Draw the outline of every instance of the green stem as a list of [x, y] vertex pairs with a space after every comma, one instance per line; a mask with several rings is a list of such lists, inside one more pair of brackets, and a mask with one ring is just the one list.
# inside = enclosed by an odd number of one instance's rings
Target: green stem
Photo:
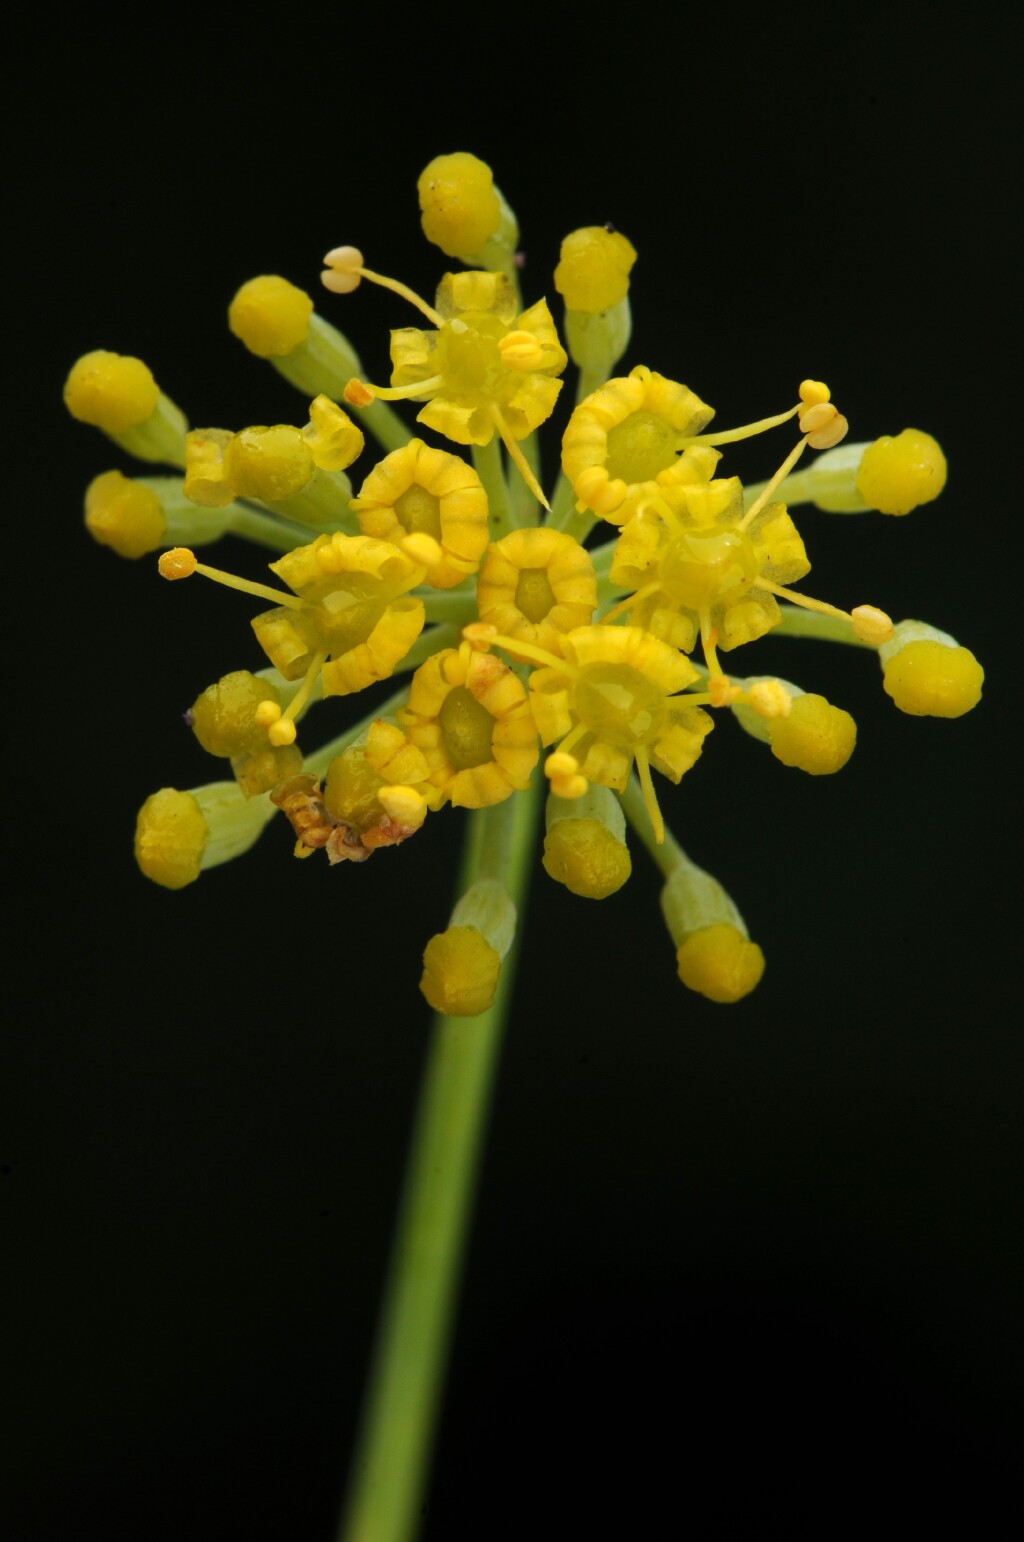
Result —
[[487, 495], [489, 508], [491, 539], [496, 540], [507, 534], [513, 525], [508, 489], [501, 460], [501, 439], [496, 433], [487, 445], [473, 445], [472, 450], [473, 464]]
[[[538, 508], [536, 499], [517, 469], [509, 478], [509, 484], [512, 515], [515, 525], [520, 526], [536, 523], [542, 512]], [[539, 437], [535, 431], [519, 442], [528, 466], [540, 484], [540, 456]]]
[[[515, 972], [518, 941], [504, 961], [494, 1004], [477, 1018], [436, 1017], [418, 1114], [412, 1138], [403, 1195], [354, 1464], [348, 1506], [339, 1534], [340, 1542], [410, 1542], [417, 1532], [436, 1426], [486, 1119]], [[496, 806], [473, 817], [480, 834], [470, 841], [470, 865], [492, 864], [496, 847], [509, 853], [504, 879], [522, 915], [539, 807], [540, 778], [536, 776], [530, 790], [506, 800], [515, 807]]]

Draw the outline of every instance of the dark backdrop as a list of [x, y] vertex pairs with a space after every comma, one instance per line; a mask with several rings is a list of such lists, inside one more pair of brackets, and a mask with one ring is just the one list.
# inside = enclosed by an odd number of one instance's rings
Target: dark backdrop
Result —
[[[757, 658], [855, 712], [857, 754], [838, 778], [804, 779], [724, 723], [665, 810], [683, 844], [727, 883], [769, 959], [762, 986], [744, 1005], [720, 1009], [682, 991], [642, 850], [629, 888], [600, 906], [572, 899], [538, 872], [493, 1117], [424, 1540], [585, 1534], [615, 1511], [630, 1533], [783, 1521], [820, 1529], [875, 1513], [889, 1478], [908, 1517], [961, 1498], [983, 1507], [1000, 1488], [1019, 1405], [1019, 1189], [1015, 747], [1021, 700], [1007, 634], [1016, 599], [1019, 432], [1010, 403], [1010, 7], [980, 5], [961, 26], [893, 8], [883, 24], [786, 19], [749, 34], [731, 10], [657, 27], [645, 17], [490, 39], [491, 16], [391, 24], [296, 16], [226, 38], [185, 24], [164, 51], [85, 31], [27, 49], [17, 102], [15, 184], [28, 241], [10, 287], [11, 377], [31, 386], [6, 428], [19, 470], [8, 511], [10, 635], [11, 1105], [1, 1132], [13, 1368], [7, 1399], [19, 1538], [97, 1531], [110, 1538], [332, 1537], [429, 1022], [417, 989], [420, 948], [447, 916], [459, 830], [454, 815], [360, 869], [291, 862], [288, 831], [271, 826], [252, 855], [173, 895], [142, 881], [130, 855], [134, 811], [152, 789], [216, 776], [179, 719], [198, 691], [226, 669], [258, 665], [242, 597], [170, 585], [90, 544], [80, 526], [82, 489], [118, 452], [62, 413], [59, 387], [73, 359], [95, 346], [140, 354], [196, 424], [295, 420], [300, 400], [226, 332], [226, 301], [247, 276], [277, 270], [315, 292], [322, 251], [355, 240], [371, 262], [429, 292], [444, 262], [419, 236], [414, 178], [433, 153], [467, 147], [489, 160], [522, 225], [527, 296], [546, 292], [562, 234], [610, 219], [637, 245], [630, 355], [696, 388], [728, 425], [781, 408], [805, 374], [828, 379], [857, 439], [923, 426], [944, 443], [952, 471], [943, 499], [903, 521], [802, 516], [816, 594], [930, 619], [976, 650], [988, 673], [983, 706], [959, 723], [896, 714], [867, 655], [769, 640]], [[400, 303], [365, 292], [321, 305], [383, 374], [387, 327], [410, 321]], [[768, 474], [785, 434], [727, 462], [746, 475]], [[257, 574], [254, 553], [227, 544], [218, 559]]]

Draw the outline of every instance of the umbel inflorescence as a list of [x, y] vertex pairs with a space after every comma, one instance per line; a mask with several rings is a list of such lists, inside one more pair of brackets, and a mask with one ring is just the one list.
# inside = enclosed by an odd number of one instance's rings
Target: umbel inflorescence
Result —
[[[605, 226], [577, 229], [564, 240], [553, 284], [565, 305], [561, 335], [545, 298], [523, 306], [515, 218], [482, 161], [460, 152], [432, 160], [418, 181], [424, 234], [461, 268], [442, 276], [432, 303], [368, 267], [355, 246], [330, 250], [321, 281], [334, 297], [377, 283], [418, 314], [390, 334], [391, 383], [372, 384], [347, 338], [314, 310], [312, 298], [280, 275], [246, 282], [228, 308], [231, 331], [305, 395], [303, 424], [191, 430], [140, 360], [99, 351], [77, 361], [64, 388], [68, 409], [141, 459], [175, 468], [174, 474], [130, 479], [115, 469], [95, 478], [86, 495], [86, 524], [96, 540], [133, 559], [164, 548], [158, 568], [167, 580], [202, 574], [259, 602], [251, 623], [264, 667], [227, 673], [200, 694], [188, 717], [202, 748], [229, 763], [231, 778], [150, 796], [137, 818], [136, 857], [149, 879], [175, 889], [249, 848], [278, 809], [294, 828], [297, 855], [357, 863], [413, 837], [428, 819], [470, 809], [469, 856], [449, 926], [426, 944], [421, 990], [438, 1011], [472, 1016], [489, 1006], [517, 924], [513, 861], [528, 806], [547, 790], [542, 864], [551, 878], [587, 900], [611, 895], [630, 877], [629, 824], [663, 874], [662, 907], [683, 983], [717, 1002], [737, 1001], [758, 983], [765, 961], [722, 885], [689, 859], [665, 826], [657, 778], [677, 783], [694, 767], [717, 720], [727, 713], [785, 764], [811, 776], [838, 772], [855, 748], [854, 720], [822, 695], [756, 672], [749, 647], [769, 631], [850, 643], [877, 653], [887, 693], [902, 712], [957, 717], [978, 703], [983, 676], [976, 659], [945, 632], [861, 602], [848, 611], [796, 589], [811, 567], [789, 509], [808, 501], [829, 512], [903, 515], [941, 493], [947, 468], [938, 443], [917, 429], [854, 445], [824, 383], [804, 379], [784, 409], [753, 424], [713, 431], [713, 410], [685, 385], [643, 364], [615, 373], [630, 339], [629, 280], [636, 253], [625, 236]], [[746, 488], [720, 464], [729, 444], [789, 424], [798, 436], [769, 480]], [[198, 562], [195, 550], [230, 532], [276, 553], [268, 585]], [[537, 435], [558, 402], [571, 359], [577, 387], [553, 487], [542, 473]], [[327, 743], [311, 748], [316, 720], [330, 720], [333, 702], [393, 679], [395, 690]], [[413, 403], [421, 437], [388, 404]]]

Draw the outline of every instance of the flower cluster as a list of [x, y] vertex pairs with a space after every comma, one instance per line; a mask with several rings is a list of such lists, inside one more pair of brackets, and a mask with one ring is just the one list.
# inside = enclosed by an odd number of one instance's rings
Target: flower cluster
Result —
[[[815, 776], [837, 772], [852, 755], [857, 730], [848, 712], [786, 681], [732, 669], [732, 656], [770, 631], [848, 642], [878, 655], [885, 689], [902, 712], [957, 717], [979, 701], [983, 674], [975, 658], [946, 633], [863, 602], [848, 610], [795, 589], [811, 567], [789, 509], [807, 502], [827, 511], [905, 514], [942, 491], [946, 461], [932, 437], [912, 428], [869, 445], [846, 443], [847, 423], [822, 382], [806, 378], [782, 410], [753, 424], [712, 431], [713, 410], [686, 385], [641, 364], [616, 373], [630, 337], [629, 284], [636, 251], [621, 233], [595, 226], [566, 237], [553, 283], [565, 304], [562, 337], [545, 298], [522, 304], [515, 218], [482, 161], [459, 152], [432, 160], [418, 182], [424, 234], [462, 268], [442, 275], [432, 303], [367, 265], [353, 245], [330, 250], [321, 281], [332, 295], [349, 296], [365, 282], [385, 287], [427, 324], [392, 331], [390, 383], [372, 384], [350, 343], [288, 279], [264, 274], [243, 285], [228, 309], [231, 331], [305, 395], [304, 424], [192, 429], [140, 360], [99, 351], [77, 361], [64, 388], [71, 414], [104, 430], [123, 450], [174, 472], [133, 479], [114, 469], [95, 478], [86, 495], [86, 523], [94, 538], [129, 559], [162, 549], [158, 569], [170, 581], [199, 573], [261, 602], [251, 624], [264, 666], [222, 676], [199, 696], [188, 717], [202, 748], [229, 762], [231, 777], [186, 792], [162, 788], [138, 816], [135, 854], [146, 876], [172, 889], [248, 849], [278, 809], [293, 827], [298, 855], [359, 862], [415, 836], [427, 817], [470, 809], [469, 857], [449, 926], [426, 944], [422, 992], [437, 1010], [472, 1016], [490, 1005], [515, 931], [524, 835], [546, 788], [543, 868], [579, 897], [603, 899], [629, 879], [628, 824], [662, 870], [662, 907], [683, 984], [717, 1002], [737, 1001], [757, 984], [765, 963], [730, 896], [685, 854], [666, 826], [655, 776], [677, 783], [694, 767], [717, 720], [726, 712], [785, 765]], [[747, 487], [719, 467], [728, 445], [790, 423], [797, 439], [767, 482]], [[275, 552], [272, 586], [199, 562], [194, 551], [230, 532]], [[391, 679], [398, 688], [330, 742], [308, 749], [305, 719], [328, 715], [325, 698], [355, 695]], [[576, 394], [550, 499], [545, 495], [537, 434], [560, 398], [570, 358], [576, 367]], [[393, 410], [392, 402], [415, 404], [418, 424], [445, 443], [427, 443]], [[383, 453], [352, 481], [368, 435]]]

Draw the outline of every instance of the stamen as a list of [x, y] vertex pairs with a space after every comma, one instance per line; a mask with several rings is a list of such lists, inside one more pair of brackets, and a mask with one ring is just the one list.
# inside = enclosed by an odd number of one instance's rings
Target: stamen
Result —
[[552, 795], [567, 800], [575, 800], [584, 796], [589, 788], [589, 781], [579, 772], [579, 763], [573, 755], [560, 751], [556, 751], [548, 756], [544, 764], [544, 773], [550, 781]]
[[279, 746], [294, 743], [296, 736], [295, 719], [307, 703], [327, 654], [326, 650], [314, 654], [307, 668], [301, 684], [282, 715], [268, 727], [268, 737], [272, 745]]
[[296, 609], [301, 608], [302, 601], [295, 596], [256, 582], [245, 579], [197, 561], [193, 553], [186, 548], [175, 548], [159, 557], [158, 568], [162, 577], [173, 580], [198, 573], [225, 586], [257, 597], [271, 600], [275, 604]]
[[544, 649], [517, 638], [505, 636], [494, 630], [490, 624], [486, 624], [488, 636], [484, 636], [484, 623], [470, 623], [462, 632], [463, 637], [473, 647], [479, 650], [483, 641], [509, 650], [522, 657], [531, 658], [540, 663], [555, 668], [571, 677], [579, 672], [565, 660]]
[[856, 636], [862, 641], [876, 647], [892, 638], [894, 628], [891, 618], [879, 608], [868, 605], [857, 606], [850, 612], [763, 579], [761, 585], [777, 596], [808, 610], [841, 619], [850, 623]]
[[328, 251], [323, 260], [327, 266], [321, 276], [323, 285], [333, 292], [341, 294], [353, 292], [362, 278], [391, 291], [413, 304], [439, 330], [443, 325], [443, 319], [439, 313], [405, 284], [370, 270], [364, 266], [361, 252], [353, 246], [341, 246]]
[[661, 584], [655, 581], [643, 586], [638, 590], [626, 596], [602, 615], [601, 624], [607, 623], [642, 600], [660, 589]]
[[428, 395], [442, 386], [443, 378], [440, 374], [423, 380], [398, 387], [380, 387], [354, 378], [348, 382], [343, 393], [345, 401], [356, 407], [366, 407], [375, 399], [393, 401], [413, 399]]
[[710, 611], [704, 607], [699, 613], [702, 646], [709, 673], [707, 684], [712, 706], [725, 706], [730, 703], [730, 684], [719, 662], [716, 647], [719, 635], [717, 629], [711, 625]]
[[679, 441], [682, 446], [687, 447], [694, 445], [715, 446], [737, 442], [764, 432], [791, 419], [804, 408], [802, 403], [782, 413], [730, 430], [687, 437]]
[[547, 512], [551, 512], [548, 502], [523, 452], [511, 433], [499, 408], [495, 404], [491, 404], [490, 412], [508, 455], [516, 466], [530, 491]]
[[652, 779], [646, 746], [639, 745], [635, 751], [635, 759], [645, 806], [648, 814], [657, 844], [662, 845], [665, 839], [665, 828]]
[[565, 736], [557, 746], [556, 753], [568, 756], [572, 748], [582, 737], [587, 730], [585, 724], [581, 722], [575, 725]]
[[809, 441], [803, 437], [786, 458], [771, 479], [767, 482], [762, 490], [736, 527], [738, 531], [742, 533], [770, 500], [775, 491], [797, 463]]

